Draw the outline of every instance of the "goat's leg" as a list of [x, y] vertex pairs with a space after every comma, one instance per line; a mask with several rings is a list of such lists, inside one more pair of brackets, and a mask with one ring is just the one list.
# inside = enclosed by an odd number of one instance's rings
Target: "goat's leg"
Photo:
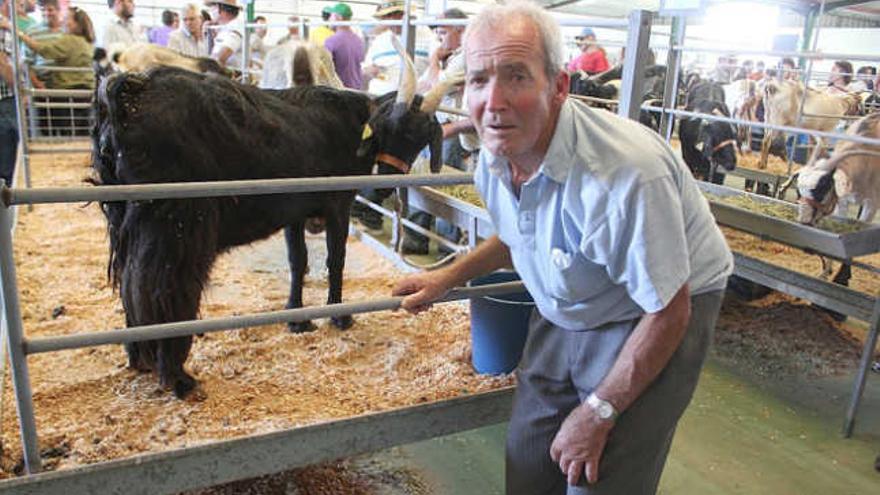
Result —
[[765, 129], [765, 132], [762, 141], [761, 150], [761, 154], [760, 159], [758, 164], [758, 168], [762, 170], [766, 169], [767, 167], [769, 157], [769, 153], [773, 138], [775, 137], [775, 131]]
[[[327, 304], [336, 304], [342, 302], [343, 269], [344, 269], [349, 222], [348, 203], [342, 201], [347, 205], [339, 207], [339, 211], [333, 211], [327, 215], [327, 262], [329, 287]], [[332, 324], [343, 331], [353, 325], [353, 318], [349, 314], [330, 318]]]
[[868, 223], [872, 222], [876, 214], [877, 206], [872, 199], [868, 198], [863, 200], [861, 206], [858, 218], [860, 221]]
[[[286, 308], [292, 309], [303, 307], [302, 296], [304, 280], [308, 257], [304, 233], [305, 223], [300, 220], [285, 227], [284, 231], [290, 272], [290, 291]], [[298, 322], [288, 322], [288, 330], [293, 333], [303, 333], [313, 331], [317, 328], [309, 319]]]
[[[125, 255], [120, 290], [128, 326], [136, 326], [196, 319], [203, 288], [216, 255], [217, 220], [205, 201], [174, 201], [129, 209], [131, 215], [126, 222], [126, 231], [122, 236]], [[126, 347], [129, 355], [129, 364], [140, 370], [151, 368], [158, 371], [161, 388], [173, 390], [177, 397], [184, 398], [196, 385], [197, 381], [183, 369], [192, 344], [192, 336], [129, 343]]]

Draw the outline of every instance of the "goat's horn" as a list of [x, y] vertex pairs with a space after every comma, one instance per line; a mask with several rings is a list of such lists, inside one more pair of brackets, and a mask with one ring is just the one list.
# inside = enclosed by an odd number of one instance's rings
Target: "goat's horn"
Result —
[[405, 103], [408, 108], [414, 97], [416, 86], [416, 73], [414, 65], [412, 61], [406, 52], [400, 41], [396, 36], [392, 36], [392, 43], [397, 51], [401, 58], [401, 66], [400, 77], [398, 85], [398, 91], [396, 99], [396, 103]]
[[464, 79], [464, 75], [460, 73], [452, 77], [439, 82], [435, 85], [424, 95], [420, 108], [421, 111], [428, 113], [436, 111], [440, 102], [447, 93], [457, 85], [461, 83]]

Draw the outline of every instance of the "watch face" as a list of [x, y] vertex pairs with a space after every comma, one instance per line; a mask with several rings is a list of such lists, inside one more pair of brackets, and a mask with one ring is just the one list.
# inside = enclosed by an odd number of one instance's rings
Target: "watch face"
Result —
[[613, 414], [613, 409], [611, 405], [606, 402], [601, 402], [598, 406], [597, 410], [598, 414], [601, 419], [609, 419]]

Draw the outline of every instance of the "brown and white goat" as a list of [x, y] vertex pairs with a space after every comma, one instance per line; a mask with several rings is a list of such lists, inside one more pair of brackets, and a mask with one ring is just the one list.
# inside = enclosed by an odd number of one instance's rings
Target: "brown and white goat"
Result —
[[[832, 130], [838, 125], [840, 118], [846, 115], [857, 115], [861, 100], [855, 95], [846, 94], [840, 95], [832, 95], [810, 88], [805, 88], [800, 82], [771, 80], [766, 83], [763, 93], [766, 123], [785, 126], [793, 126], [797, 124], [802, 128], [828, 132]], [[773, 139], [780, 131], [769, 130], [764, 133], [759, 168], [766, 168], [770, 147]], [[819, 157], [823, 146], [821, 138], [816, 138], [816, 144], [811, 161]], [[802, 119], [797, 123], [801, 103], [804, 99]]]

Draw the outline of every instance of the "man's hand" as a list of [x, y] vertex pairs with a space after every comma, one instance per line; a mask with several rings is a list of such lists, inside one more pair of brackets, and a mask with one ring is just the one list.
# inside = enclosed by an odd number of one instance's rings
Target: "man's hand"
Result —
[[614, 425], [613, 421], [600, 419], [589, 406], [582, 404], [574, 409], [563, 422], [551, 445], [550, 455], [554, 462], [557, 462], [569, 485], [576, 485], [582, 474], [586, 476], [588, 483], [595, 483], [598, 479], [598, 467], [610, 432]]
[[401, 308], [411, 313], [416, 314], [430, 309], [432, 303], [446, 294], [452, 287], [442, 270], [420, 273], [408, 276], [398, 281], [392, 291], [392, 296], [406, 296], [401, 303]]

